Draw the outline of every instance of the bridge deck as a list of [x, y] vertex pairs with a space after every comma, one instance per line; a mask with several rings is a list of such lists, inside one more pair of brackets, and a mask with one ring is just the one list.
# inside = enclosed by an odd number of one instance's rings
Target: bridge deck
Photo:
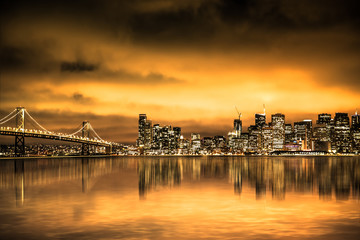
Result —
[[94, 139], [88, 139], [75, 136], [71, 136], [63, 134], [56, 134], [37, 132], [30, 130], [25, 130], [24, 132], [20, 131], [17, 131], [12, 128], [8, 129], [9, 128], [1, 128], [0, 131], [0, 135], [15, 136], [21, 136], [35, 138], [40, 138], [52, 140], [66, 141], [69, 142], [82, 143], [99, 146], [105, 146], [103, 147], [112, 146], [118, 146], [118, 144], [103, 141]]

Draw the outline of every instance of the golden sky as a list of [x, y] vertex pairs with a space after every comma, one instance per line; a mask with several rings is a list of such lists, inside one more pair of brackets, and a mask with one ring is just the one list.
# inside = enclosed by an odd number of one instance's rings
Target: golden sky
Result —
[[359, 107], [360, 97], [360, 43], [358, 5], [356, 1], [349, 1], [345, 4], [340, 1], [274, 1], [210, 1], [158, 0], [138, 1], [78, 1], [74, 2], [54, 1], [12, 1], [1, 4], [1, 46], [0, 117], [5, 115], [17, 106], [25, 106], [44, 127], [51, 130], [67, 130], [77, 126], [83, 120], [88, 119], [103, 138], [123, 142], [135, 142], [137, 135], [137, 118], [139, 113], [145, 113], [156, 123], [176, 125], [181, 127], [184, 134], [199, 132], [204, 136], [218, 134], [225, 135], [231, 130], [233, 118], [237, 117], [234, 105], [242, 112], [244, 129], [254, 122], [254, 113], [263, 111], [262, 105], [266, 103], [267, 121], [271, 120], [270, 115], [278, 112], [285, 113], [287, 122], [299, 121], [308, 118], [314, 119], [318, 113], [353, 112]]

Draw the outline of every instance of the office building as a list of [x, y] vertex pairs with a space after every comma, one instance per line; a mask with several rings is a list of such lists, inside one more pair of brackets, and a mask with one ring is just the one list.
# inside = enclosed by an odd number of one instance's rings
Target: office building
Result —
[[246, 149], [250, 152], [255, 153], [259, 153], [261, 150], [261, 127], [260, 127], [256, 125], [250, 125], [248, 129], [248, 149]]
[[291, 124], [285, 124], [285, 144], [288, 144], [293, 143], [294, 139], [294, 132], [293, 128]]
[[305, 120], [303, 121], [294, 123], [294, 133], [295, 139], [293, 139], [299, 143], [300, 141], [302, 145], [302, 150], [311, 150], [311, 146], [312, 126], [312, 121], [310, 120]]
[[261, 147], [261, 152], [266, 154], [271, 152], [273, 149], [273, 136], [274, 132], [273, 127], [271, 124], [264, 124], [261, 131], [261, 138], [262, 136], [261, 142], [262, 146]]
[[147, 120], [147, 118], [146, 114], [139, 114], [138, 129], [138, 133], [137, 146], [140, 147], [149, 148], [151, 147], [152, 133], [152, 124], [150, 120]]
[[351, 136], [352, 138], [352, 148], [353, 152], [359, 153], [360, 151], [360, 115], [359, 115], [356, 110], [355, 115], [352, 115]]
[[350, 125], [350, 121], [347, 113], [336, 113], [334, 119], [334, 133], [332, 137], [332, 149], [334, 152], [341, 153], [346, 153], [351, 152], [351, 144]]
[[285, 115], [281, 114], [282, 113], [279, 113], [272, 115], [272, 121], [271, 123], [273, 132], [272, 134], [273, 146], [272, 146], [274, 151], [278, 150], [282, 150], [284, 149], [285, 139]]

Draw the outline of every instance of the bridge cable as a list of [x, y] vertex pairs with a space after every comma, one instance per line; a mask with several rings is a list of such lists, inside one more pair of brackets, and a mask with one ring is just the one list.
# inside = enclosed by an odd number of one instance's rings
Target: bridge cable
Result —
[[93, 128], [89, 122], [89, 125], [91, 129], [100, 140], [104, 141], [96, 132]]
[[4, 117], [5, 118], [0, 119], [0, 122], [7, 118], [8, 117], [16, 111], [16, 109], [14, 109], [11, 113]]
[[25, 111], [30, 118], [31, 119], [41, 128], [45, 131], [47, 132], [51, 132], [49, 131], [43, 127], [29, 114], [25, 108]]
[[71, 134], [67, 135], [70, 136], [75, 135], [76, 134], [83, 130], [86, 126], [85, 124], [84, 126], [75, 132]]
[[19, 112], [10, 118], [2, 122], [0, 122], [0, 124], [3, 124], [9, 121], [18, 115], [20, 112]]

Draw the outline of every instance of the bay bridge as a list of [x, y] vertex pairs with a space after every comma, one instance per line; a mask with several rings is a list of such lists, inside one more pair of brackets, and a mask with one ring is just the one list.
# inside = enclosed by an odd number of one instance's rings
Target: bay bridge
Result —
[[[25, 156], [25, 138], [41, 138], [45, 139], [62, 141], [78, 143], [82, 145], [81, 150], [81, 155], [91, 155], [91, 146], [105, 147], [106, 154], [111, 154], [114, 148], [120, 148], [120, 144], [103, 140], [96, 132], [89, 121], [83, 121], [79, 129], [72, 133], [59, 133], [47, 130], [34, 119], [24, 107], [18, 107], [6, 116], [0, 119], [0, 135], [13, 136], [15, 137], [15, 156]], [[31, 122], [34, 128], [29, 129], [25, 127], [25, 122]], [[15, 119], [15, 124], [9, 124], [14, 121]], [[9, 126], [4, 126], [6, 122]]]

